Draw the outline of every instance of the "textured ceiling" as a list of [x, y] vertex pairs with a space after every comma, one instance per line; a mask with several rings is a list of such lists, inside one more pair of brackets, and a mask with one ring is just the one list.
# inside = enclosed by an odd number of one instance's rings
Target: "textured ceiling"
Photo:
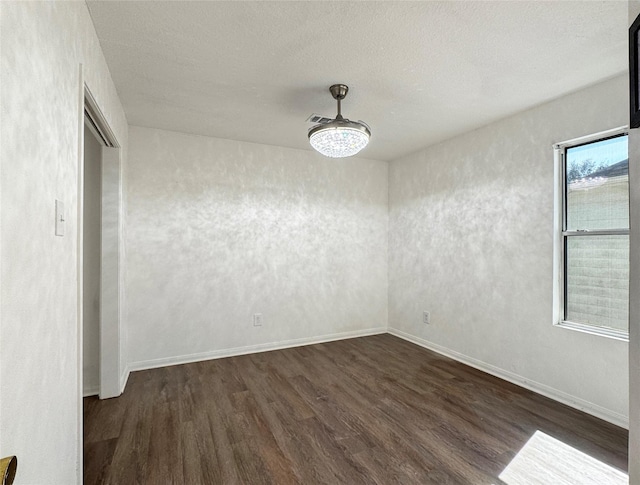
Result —
[[479, 126], [624, 72], [627, 64], [627, 1], [398, 2], [268, 1], [197, 2], [89, 1], [89, 10], [130, 125], [136, 125], [309, 150], [306, 118], [313, 112], [334, 118], [337, 107], [327, 88], [338, 81], [351, 87], [342, 109], [345, 117], [366, 122], [372, 127], [372, 141], [359, 155], [371, 159], [391, 160]]

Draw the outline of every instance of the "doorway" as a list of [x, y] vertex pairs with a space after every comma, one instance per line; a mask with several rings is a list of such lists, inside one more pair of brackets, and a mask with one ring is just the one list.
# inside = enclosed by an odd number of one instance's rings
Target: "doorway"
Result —
[[121, 175], [121, 151], [114, 135], [86, 84], [84, 88], [82, 139], [82, 161], [80, 165], [78, 219], [78, 258], [79, 262], [78, 281], [81, 346], [80, 353], [82, 374], [81, 384], [83, 396], [98, 394], [101, 399], [120, 396], [122, 389], [120, 326], [120, 303], [121, 287], [120, 280], [122, 192]]

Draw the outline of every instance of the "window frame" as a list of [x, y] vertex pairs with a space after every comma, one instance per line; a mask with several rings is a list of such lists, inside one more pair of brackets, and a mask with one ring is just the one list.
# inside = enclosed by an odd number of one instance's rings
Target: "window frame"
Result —
[[629, 134], [629, 126], [622, 126], [613, 129], [553, 144], [555, 169], [554, 184], [554, 246], [553, 263], [554, 267], [553, 290], [553, 326], [625, 341], [629, 340], [628, 327], [626, 332], [590, 324], [569, 321], [565, 319], [565, 307], [567, 289], [566, 280], [566, 268], [567, 260], [566, 255], [568, 238], [573, 237], [607, 235], [629, 235], [629, 229], [592, 230], [581, 230], [567, 231], [567, 195], [566, 172], [566, 153], [568, 149]]

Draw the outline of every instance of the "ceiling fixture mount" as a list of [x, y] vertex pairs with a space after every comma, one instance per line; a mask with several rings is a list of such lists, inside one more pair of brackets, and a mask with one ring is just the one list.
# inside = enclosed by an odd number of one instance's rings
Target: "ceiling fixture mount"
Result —
[[330, 87], [330, 91], [334, 99], [337, 99], [337, 114], [336, 118], [325, 123], [318, 124], [309, 130], [308, 135], [311, 146], [316, 150], [327, 157], [338, 158], [352, 156], [356, 154], [360, 151], [368, 144], [371, 133], [369, 128], [364, 122], [360, 121], [356, 122], [343, 118], [341, 114], [341, 102], [346, 96], [348, 92], [348, 86], [343, 84], [335, 84]]

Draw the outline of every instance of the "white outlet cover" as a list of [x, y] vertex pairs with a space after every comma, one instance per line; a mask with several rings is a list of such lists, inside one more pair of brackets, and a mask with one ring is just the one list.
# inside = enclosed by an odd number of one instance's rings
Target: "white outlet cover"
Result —
[[424, 311], [423, 314], [423, 323], [426, 324], [430, 324], [430, 312]]
[[263, 318], [261, 313], [257, 313], [253, 315], [253, 325], [256, 326], [262, 326], [262, 324]]

